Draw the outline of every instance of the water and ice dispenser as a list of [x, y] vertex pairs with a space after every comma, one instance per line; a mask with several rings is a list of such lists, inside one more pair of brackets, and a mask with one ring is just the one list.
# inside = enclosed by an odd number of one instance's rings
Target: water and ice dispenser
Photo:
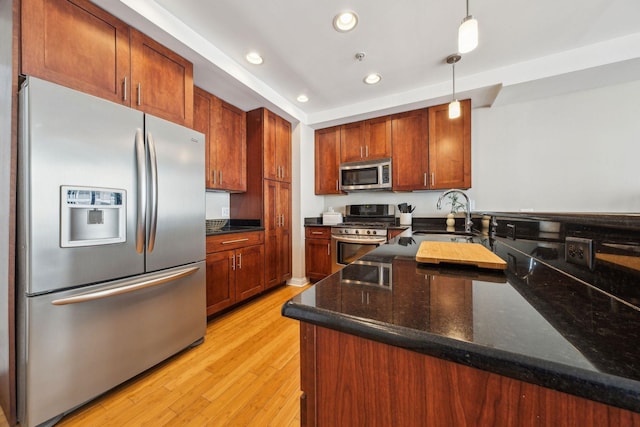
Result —
[[72, 247], [101, 245], [117, 243], [126, 241], [126, 191], [118, 189], [61, 186], [61, 216], [60, 243], [61, 247]]

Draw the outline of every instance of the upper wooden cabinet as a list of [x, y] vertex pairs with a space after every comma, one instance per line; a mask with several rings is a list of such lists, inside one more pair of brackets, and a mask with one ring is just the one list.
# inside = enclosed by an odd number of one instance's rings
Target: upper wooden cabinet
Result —
[[[465, 100], [461, 102], [461, 117], [456, 119], [448, 119], [448, 104], [441, 105], [334, 127], [317, 130], [315, 134], [315, 193], [320, 195], [325, 194], [341, 194], [338, 187], [339, 169], [339, 162], [365, 160], [359, 156], [368, 154], [370, 160], [388, 157], [392, 158], [393, 191], [433, 190], [456, 188], [466, 189], [471, 187], [471, 100]], [[339, 161], [334, 155], [334, 151], [340, 149], [341, 157]]]
[[193, 68], [191, 63], [86, 0], [22, 0], [21, 8], [21, 72], [144, 111], [165, 119], [190, 127], [193, 123]]
[[381, 117], [373, 119], [348, 124], [341, 127], [341, 162], [347, 162], [371, 160], [391, 157], [391, 129], [389, 117]]
[[204, 133], [207, 141], [205, 153], [206, 159], [206, 188], [236, 192], [246, 192], [246, 113], [234, 106], [197, 87], [194, 90], [194, 129]]
[[319, 195], [330, 194], [341, 194], [339, 187], [340, 144], [341, 126], [337, 126], [329, 128], [322, 129], [315, 132], [315, 194]]
[[364, 121], [352, 123], [341, 126], [340, 131], [341, 162], [359, 161], [364, 160], [364, 156], [365, 152], [364, 147], [365, 144]]
[[389, 116], [365, 120], [365, 158], [362, 160], [372, 160], [392, 157], [392, 148], [391, 143], [392, 139], [391, 130], [391, 121]]
[[429, 159], [430, 189], [442, 189], [455, 188], [466, 189], [471, 187], [471, 100], [460, 101], [461, 107], [461, 116], [456, 119], [448, 119], [448, 104], [433, 107], [429, 108]]
[[278, 181], [291, 182], [291, 126], [289, 122], [272, 112], [266, 109], [260, 109], [256, 111], [258, 115], [263, 115], [260, 119], [262, 121], [264, 142], [264, 178]]
[[132, 28], [130, 32], [131, 50], [131, 77], [132, 105], [136, 108], [162, 118], [191, 127], [193, 123], [193, 65], [182, 57], [143, 34]]
[[86, 0], [21, 0], [21, 72], [79, 90], [83, 92], [129, 106], [131, 97], [124, 79], [130, 80], [130, 55], [129, 26]]
[[392, 172], [392, 181], [393, 189], [397, 191], [406, 191], [428, 189], [428, 113], [427, 108], [394, 115], [391, 120], [391, 131], [393, 143]]

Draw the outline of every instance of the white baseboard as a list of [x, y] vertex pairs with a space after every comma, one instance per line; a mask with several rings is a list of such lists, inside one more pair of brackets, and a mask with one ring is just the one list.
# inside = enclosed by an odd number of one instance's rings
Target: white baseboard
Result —
[[309, 282], [308, 278], [304, 277], [299, 278], [293, 277], [287, 281], [287, 285], [298, 287], [302, 287], [308, 284], [309, 284]]

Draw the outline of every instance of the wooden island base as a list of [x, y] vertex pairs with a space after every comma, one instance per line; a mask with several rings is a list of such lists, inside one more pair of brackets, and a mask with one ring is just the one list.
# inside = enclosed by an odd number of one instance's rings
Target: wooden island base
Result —
[[301, 425], [309, 427], [342, 426], [386, 427], [390, 426], [469, 427], [578, 426], [582, 427], [625, 426], [640, 426], [640, 414], [503, 376], [329, 329], [301, 322]]

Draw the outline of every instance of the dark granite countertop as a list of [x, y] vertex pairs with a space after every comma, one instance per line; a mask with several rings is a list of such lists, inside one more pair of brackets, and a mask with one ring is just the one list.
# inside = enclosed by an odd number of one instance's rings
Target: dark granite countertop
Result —
[[[634, 272], [615, 273], [607, 272], [610, 266], [603, 264], [580, 275], [575, 271], [562, 271], [564, 256], [549, 257], [549, 252], [564, 254], [564, 240], [537, 231], [537, 241], [530, 235], [517, 239], [502, 237], [498, 231], [505, 226], [499, 219], [488, 234], [477, 233], [473, 240], [486, 246], [508, 262], [507, 271], [497, 272], [464, 267], [432, 266], [415, 263], [415, 255], [422, 240], [451, 240], [446, 234], [413, 236], [409, 230], [350, 265], [319, 282], [285, 304], [281, 310], [285, 316], [452, 361], [634, 411], [640, 411], [640, 312], [632, 291], [611, 292], [611, 288], [635, 286], [640, 280]], [[562, 230], [572, 230], [572, 224], [563, 224]], [[589, 222], [599, 226], [600, 220]], [[626, 219], [620, 221], [627, 227]]]
[[213, 236], [218, 235], [244, 232], [259, 231], [263, 231], [264, 227], [260, 224], [260, 220], [242, 220], [232, 219], [224, 226], [218, 230], [214, 231], [207, 227], [206, 234], [208, 236]]

